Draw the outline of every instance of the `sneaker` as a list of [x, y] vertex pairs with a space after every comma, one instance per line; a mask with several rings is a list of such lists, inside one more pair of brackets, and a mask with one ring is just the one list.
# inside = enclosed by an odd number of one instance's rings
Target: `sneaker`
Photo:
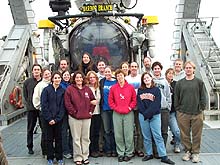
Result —
[[193, 154], [192, 157], [192, 162], [194, 163], [198, 163], [200, 161], [199, 156], [199, 154]]
[[70, 154], [64, 154], [63, 157], [67, 159], [73, 158], [72, 157], [72, 155]]
[[178, 146], [174, 147], [174, 153], [180, 153], [180, 148], [181, 147]]
[[189, 161], [191, 158], [191, 153], [188, 151], [187, 151], [182, 158], [183, 161]]
[[53, 160], [49, 159], [48, 161], [48, 165], [53, 165]]
[[62, 160], [58, 160], [58, 165], [64, 165], [64, 161]]

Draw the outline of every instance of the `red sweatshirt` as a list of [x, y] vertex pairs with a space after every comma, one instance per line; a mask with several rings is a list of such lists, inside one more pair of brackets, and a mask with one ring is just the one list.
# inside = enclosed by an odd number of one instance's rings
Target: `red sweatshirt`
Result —
[[135, 108], [137, 102], [136, 99], [136, 94], [135, 90], [133, 86], [127, 83], [127, 80], [122, 88], [118, 83], [112, 86], [112, 88], [110, 90], [108, 101], [111, 108], [116, 112], [122, 114], [127, 114], [134, 108]]
[[91, 90], [88, 86], [84, 86], [82, 87], [84, 88], [80, 89], [74, 85], [69, 85], [66, 90], [65, 92], [64, 99], [65, 106], [67, 110], [68, 114], [74, 118], [79, 119], [88, 119], [92, 117], [92, 114], [94, 110], [95, 106], [90, 103], [90, 101], [95, 100], [95, 98]]

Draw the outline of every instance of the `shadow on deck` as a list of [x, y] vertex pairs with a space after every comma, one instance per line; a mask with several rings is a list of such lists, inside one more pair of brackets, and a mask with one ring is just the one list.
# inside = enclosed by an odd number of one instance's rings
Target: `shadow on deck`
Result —
[[[42, 158], [41, 154], [40, 143], [40, 135], [41, 137], [40, 129], [38, 129], [38, 133], [34, 135], [34, 155], [30, 155], [27, 153], [26, 140], [26, 122], [27, 124], [26, 118], [23, 118], [18, 121], [7, 127], [2, 130], [3, 142], [4, 147], [7, 154], [7, 158], [9, 162], [9, 165], [40, 165], [47, 164], [46, 159]], [[197, 164], [210, 165], [220, 165], [220, 145], [219, 141], [220, 133], [220, 129], [211, 129], [207, 127], [203, 131], [202, 139], [201, 154], [201, 162]], [[90, 165], [114, 165], [121, 164], [119, 165], [132, 164], [137, 165], [150, 164], [154, 165], [161, 164], [160, 160], [154, 159], [147, 162], [141, 162], [141, 158], [135, 157], [131, 161], [118, 163], [117, 158], [99, 157], [101, 158], [90, 158]], [[168, 156], [178, 165], [193, 164], [190, 162], [182, 162], [181, 158], [183, 154], [183, 150], [180, 154], [173, 153], [172, 149], [173, 147], [168, 143], [167, 150]], [[73, 159], [66, 159], [64, 164], [68, 165], [73, 164]]]

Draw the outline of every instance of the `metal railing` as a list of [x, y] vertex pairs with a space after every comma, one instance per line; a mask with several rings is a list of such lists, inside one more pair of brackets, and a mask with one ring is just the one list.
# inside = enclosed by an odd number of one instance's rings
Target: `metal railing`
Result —
[[[201, 18], [196, 18], [194, 24], [191, 28], [191, 34], [195, 40], [195, 44], [197, 44], [203, 62], [206, 68], [207, 74], [207, 75], [210, 79], [210, 83], [213, 89], [219, 86], [220, 84], [218, 83], [217, 82], [212, 69], [208, 62], [210, 61], [208, 60], [214, 60], [210, 58], [214, 57], [212, 56], [216, 57], [215, 62], [220, 62], [220, 50], [215, 43], [213, 38], [210, 32], [212, 23], [214, 18], [215, 17], [211, 17], [211, 22], [209, 28], [207, 28], [206, 23], [204, 20], [203, 22]], [[203, 41], [207, 42], [201, 46], [201, 41], [199, 41], [197, 36], [196, 35], [196, 30], [198, 30], [198, 29], [203, 32], [204, 32], [206, 38], [204, 39], [207, 39]], [[204, 52], [204, 49], [201, 49], [205, 47], [208, 48], [208, 55], [206, 56]], [[209, 45], [210, 43], [211, 42], [213, 42], [213, 45]], [[189, 22], [192, 23], [194, 22]], [[207, 41], [211, 41], [209, 42]], [[220, 66], [219, 67], [220, 69]]]

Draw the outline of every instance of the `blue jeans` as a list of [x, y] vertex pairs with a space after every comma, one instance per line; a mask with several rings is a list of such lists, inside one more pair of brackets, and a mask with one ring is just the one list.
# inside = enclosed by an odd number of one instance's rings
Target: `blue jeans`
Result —
[[175, 148], [177, 145], [177, 148], [180, 144], [180, 132], [179, 127], [178, 125], [176, 116], [176, 112], [172, 112], [170, 113], [169, 122], [169, 126], [173, 135], [174, 135], [175, 145], [174, 143]]
[[107, 110], [109, 111], [103, 111], [101, 112], [101, 116], [103, 121], [104, 133], [104, 151], [107, 153], [116, 152], [116, 145], [114, 136], [113, 119], [113, 111], [111, 110]]
[[69, 125], [68, 120], [68, 116], [66, 113], [63, 118], [62, 125], [62, 140], [63, 152], [64, 156], [66, 154], [72, 154], [73, 152], [72, 142], [72, 138]]
[[144, 116], [143, 115], [139, 113], [139, 119], [141, 127], [144, 140], [144, 145], [146, 152], [147, 155], [153, 155], [152, 142], [152, 136], [153, 136], [159, 156], [160, 157], [166, 156], [167, 155], [166, 150], [164, 143], [164, 140], [161, 134], [161, 115], [159, 114], [153, 116], [152, 119], [150, 119], [144, 120]]

